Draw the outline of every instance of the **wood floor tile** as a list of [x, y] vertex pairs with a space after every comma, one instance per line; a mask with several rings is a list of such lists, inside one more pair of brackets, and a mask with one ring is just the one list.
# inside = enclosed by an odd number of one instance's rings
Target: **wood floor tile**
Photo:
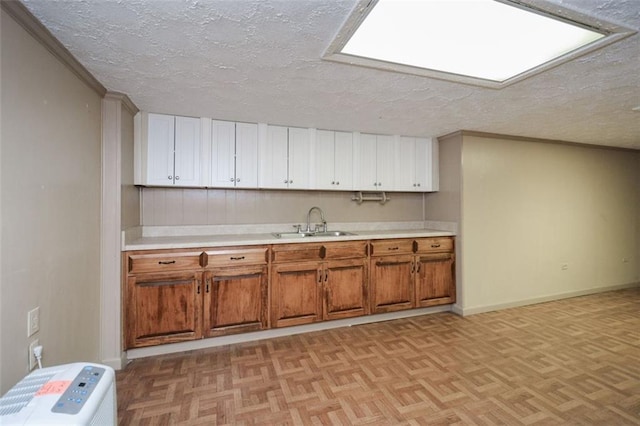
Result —
[[444, 313], [284, 337], [261, 341], [135, 360], [117, 374], [118, 416], [120, 425], [640, 425], [640, 288], [636, 288], [569, 299], [465, 317]]

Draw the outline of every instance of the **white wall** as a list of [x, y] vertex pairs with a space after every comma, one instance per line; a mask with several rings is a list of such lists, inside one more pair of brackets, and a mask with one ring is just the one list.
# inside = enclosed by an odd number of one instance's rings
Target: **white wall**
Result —
[[[461, 304], [465, 314], [559, 297], [563, 295], [573, 295], [637, 283], [640, 279], [640, 152], [585, 147], [581, 146], [508, 140], [499, 138], [465, 136], [463, 140], [462, 187], [463, 284]], [[561, 268], [562, 264], [568, 265], [566, 271]]]
[[82, 360], [97, 361], [99, 349], [100, 230], [101, 98], [48, 52], [3, 11], [1, 25], [1, 163], [0, 194], [2, 209], [1, 262], [0, 391], [4, 392], [27, 373], [27, 348], [31, 339], [27, 337], [27, 311], [40, 305], [40, 331], [36, 336], [44, 347], [43, 360], [46, 365]]

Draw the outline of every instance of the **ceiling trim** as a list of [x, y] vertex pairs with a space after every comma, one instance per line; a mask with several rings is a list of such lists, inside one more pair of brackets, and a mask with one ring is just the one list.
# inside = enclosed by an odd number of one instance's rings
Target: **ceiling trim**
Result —
[[640, 149], [629, 148], [605, 145], [599, 145], [559, 140], [509, 135], [496, 133], [468, 130], [458, 130], [436, 138], [440, 143], [448, 139], [456, 137], [474, 137], [507, 140], [522, 142], [530, 142], [563, 145], [586, 148], [620, 151], [638, 153]]
[[136, 106], [126, 94], [112, 91], [108, 91], [104, 96], [104, 99], [110, 99], [120, 101], [125, 108], [133, 115], [137, 114], [139, 111], [138, 107]]
[[572, 60], [610, 45], [637, 33], [637, 31], [578, 12], [561, 7], [546, 0], [495, 0], [503, 3], [587, 28], [605, 35], [603, 38], [581, 47], [503, 81], [496, 81], [386, 61], [342, 53], [341, 51], [379, 0], [359, 0], [322, 56], [323, 60], [375, 69], [384, 71], [408, 74], [492, 89], [501, 89], [549, 70]]
[[81, 80], [102, 97], [106, 94], [107, 90], [71, 53], [25, 6], [21, 1], [17, 0], [0, 0], [1, 10], [9, 15], [34, 38]]

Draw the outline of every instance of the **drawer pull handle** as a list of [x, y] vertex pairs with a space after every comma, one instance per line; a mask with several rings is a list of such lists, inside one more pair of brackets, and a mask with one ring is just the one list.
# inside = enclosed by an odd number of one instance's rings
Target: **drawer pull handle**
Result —
[[388, 250], [391, 251], [399, 250], [399, 247], [397, 246], [395, 247], [389, 247]]
[[434, 248], [438, 248], [442, 245], [438, 244], [432, 244], [431, 247]]
[[245, 258], [245, 256], [240, 256], [242, 257], [230, 257], [230, 260], [244, 260]]
[[158, 264], [163, 265], [167, 265], [174, 264], [177, 262], [174, 260], [170, 261], [159, 261]]

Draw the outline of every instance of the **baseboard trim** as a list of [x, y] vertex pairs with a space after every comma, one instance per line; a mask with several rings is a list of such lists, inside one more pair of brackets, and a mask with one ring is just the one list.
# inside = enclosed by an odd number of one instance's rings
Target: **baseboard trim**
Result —
[[127, 361], [125, 356], [123, 353], [123, 356], [119, 358], [113, 358], [101, 360], [101, 363], [105, 365], [109, 366], [115, 370], [121, 370], [126, 365]]
[[640, 287], [640, 282], [603, 287], [599, 287], [582, 290], [560, 293], [552, 295], [498, 304], [473, 307], [469, 308], [464, 308], [454, 304], [451, 310], [455, 313], [462, 316], [466, 316], [483, 313], [506, 309], [535, 304], [542, 303], [569, 298], [618, 290]]
[[143, 348], [131, 349], [126, 352], [126, 358], [129, 360], [192, 350], [242, 343], [266, 339], [343, 327], [347, 327], [424, 315], [451, 311], [451, 304], [432, 307], [422, 308], [403, 311], [371, 315], [340, 320], [328, 321], [304, 325], [233, 335], [203, 339], [192, 341], [161, 345]]

